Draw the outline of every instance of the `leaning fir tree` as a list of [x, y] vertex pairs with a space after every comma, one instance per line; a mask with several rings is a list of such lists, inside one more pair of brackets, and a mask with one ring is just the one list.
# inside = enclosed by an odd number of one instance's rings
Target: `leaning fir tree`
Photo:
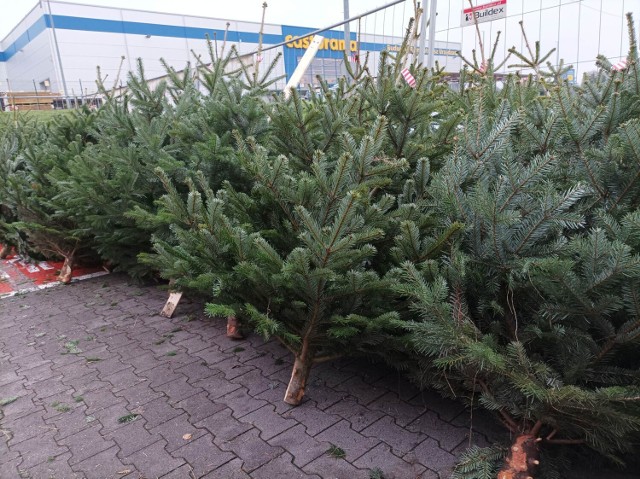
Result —
[[[429, 197], [443, 221], [464, 223], [464, 233], [448, 244], [444, 261], [417, 261], [405, 253], [400, 267], [391, 274], [399, 298], [410, 301], [406, 315], [418, 366], [413, 376], [424, 385], [492, 412], [510, 433], [513, 441], [502, 464], [500, 451], [471, 449], [453, 474], [455, 478], [489, 478], [510, 479], [554, 477], [552, 451], [584, 445], [615, 461], [632, 448], [640, 427], [640, 310], [637, 296], [640, 274], [638, 179], [640, 137], [637, 120], [628, 116], [638, 105], [637, 56], [633, 39], [626, 72], [603, 71], [579, 88], [557, 81], [561, 75], [551, 71], [547, 80], [542, 77], [538, 45], [527, 64], [537, 67], [538, 77], [509, 78], [501, 89], [496, 88], [491, 61], [471, 73], [460, 100], [470, 105], [457, 144], [429, 186]], [[420, 244], [419, 234], [411, 243]]]
[[318, 152], [309, 165], [281, 156], [274, 157], [257, 144], [240, 145], [237, 160], [252, 180], [253, 187], [250, 195], [238, 191], [229, 184], [216, 193], [201, 184], [202, 194], [194, 186], [185, 201], [169, 186], [169, 194], [162, 200], [167, 212], [181, 219], [173, 225], [177, 246], [156, 240], [156, 264], [165, 264], [165, 273], [175, 277], [195, 266], [179, 283], [213, 290], [213, 299], [206, 307], [211, 316], [238, 316], [252, 323], [258, 332], [281, 341], [294, 355], [293, 372], [285, 396], [285, 402], [296, 405], [301, 402], [312, 365], [344, 355], [345, 351], [373, 350], [398, 327], [395, 313], [388, 310], [385, 294], [389, 287], [373, 266], [376, 260], [376, 242], [383, 238], [393, 220], [394, 197], [384, 193], [393, 176], [407, 169], [406, 160], [379, 157], [385, 124], [381, 118], [373, 127], [372, 135], [356, 139], [347, 134], [343, 136], [344, 152], [337, 159]]
[[93, 256], [91, 235], [79, 226], [74, 216], [74, 211], [67, 208], [65, 202], [60, 200], [61, 178], [69, 179], [73, 174], [70, 164], [96, 141], [92, 127], [98, 113], [83, 108], [55, 118], [46, 124], [36, 124], [31, 130], [31, 136], [23, 141], [7, 171], [8, 175], [2, 180], [3, 208], [14, 217], [7, 227], [21, 245], [26, 240], [29, 251], [47, 258], [64, 260], [58, 279], [65, 283], [71, 282], [72, 268], [80, 258]]
[[180, 73], [166, 65], [167, 77], [154, 84], [147, 81], [143, 64], [139, 60], [136, 72], [130, 72], [126, 86], [118, 95], [101, 85], [106, 104], [102, 107], [94, 129], [98, 143], [72, 160], [73, 176], [59, 179], [61, 191], [59, 198], [74, 215], [78, 223], [94, 237], [97, 252], [108, 265], [136, 277], [148, 276], [156, 273], [146, 264], [138, 261], [138, 255], [150, 252], [152, 234], [161, 239], [170, 236], [169, 224], [157, 210], [156, 202], [165, 192], [162, 182], [153, 172], [159, 167], [186, 194], [185, 181], [198, 170], [204, 174], [210, 187], [217, 189], [226, 179], [238, 185], [243, 177], [229, 159], [233, 140], [231, 132], [235, 131], [243, 137], [251, 135], [260, 140], [267, 129], [268, 119], [259, 99], [269, 86], [276, 59], [255, 82], [248, 84], [241, 82], [242, 70], [231, 71], [231, 66], [238, 56], [234, 48], [224, 56], [215, 53], [210, 42], [210, 56], [207, 64], [199, 58], [196, 68], [188, 65]]
[[11, 252], [13, 248], [21, 249], [20, 233], [11, 225], [17, 220], [14, 208], [10, 203], [8, 185], [9, 187], [9, 179], [19, 167], [18, 155], [21, 149], [21, 138], [20, 131], [25, 132], [29, 130], [29, 126], [26, 121], [15, 122], [8, 115], [0, 116], [0, 259], [6, 258]]
[[[180, 193], [180, 186], [163, 172], [158, 172], [168, 192], [161, 200], [157, 217], [171, 223], [171, 238], [154, 237], [154, 253], [141, 257], [179, 288], [194, 289], [213, 296], [206, 310], [212, 316], [237, 317], [253, 326], [262, 336], [278, 338], [295, 356], [292, 373], [284, 401], [294, 405], [301, 403], [312, 365], [348, 354], [394, 354], [391, 344], [399, 345], [403, 333], [389, 299], [390, 287], [384, 276], [390, 265], [392, 242], [404, 222], [412, 219], [424, 198], [424, 189], [429, 173], [429, 161], [419, 154], [447, 151], [454, 133], [450, 125], [440, 129], [434, 127], [450, 117], [439, 96], [444, 90], [440, 78], [432, 79], [424, 71], [414, 70], [419, 87], [414, 89], [398, 79], [399, 69], [391, 57], [384, 53], [376, 79], [354, 74], [350, 84], [342, 83], [336, 92], [324, 88], [324, 95], [303, 101], [293, 90], [289, 99], [279, 96], [261, 104], [270, 117], [270, 131], [262, 131], [260, 142], [236, 128], [233, 155], [226, 157], [242, 175], [230, 178], [216, 191], [212, 169], [187, 180], [189, 194]], [[435, 238], [454, 234], [457, 228], [438, 230], [436, 221], [417, 221], [421, 232], [434, 236], [433, 245], [423, 251], [425, 259], [438, 254], [445, 241]]]
[[138, 278], [150, 272], [137, 263], [137, 254], [150, 248], [150, 232], [126, 214], [136, 208], [153, 211], [155, 199], [162, 195], [162, 185], [151, 172], [157, 167], [161, 167], [174, 176], [184, 167], [184, 151], [174, 139], [173, 130], [179, 116], [184, 115], [186, 121], [189, 111], [196, 110], [199, 104], [199, 97], [189, 78], [191, 70], [187, 68], [185, 74], [190, 81], [178, 91], [170, 80], [151, 85], [146, 80], [143, 65], [139, 61], [137, 71], [129, 73], [127, 84], [118, 97], [101, 85], [105, 100], [92, 129], [97, 142], [70, 160], [71, 176], [64, 171], [53, 174], [59, 185], [58, 201], [68, 210], [81, 229], [92, 235], [98, 256], [111, 267]]

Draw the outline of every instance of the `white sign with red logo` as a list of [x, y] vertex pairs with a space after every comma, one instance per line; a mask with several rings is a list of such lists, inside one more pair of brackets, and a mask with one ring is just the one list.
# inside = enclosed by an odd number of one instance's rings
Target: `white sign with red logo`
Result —
[[474, 25], [474, 18], [479, 23], [487, 22], [506, 17], [507, 0], [497, 0], [490, 3], [467, 8], [462, 11], [461, 22], [461, 27], [472, 25]]

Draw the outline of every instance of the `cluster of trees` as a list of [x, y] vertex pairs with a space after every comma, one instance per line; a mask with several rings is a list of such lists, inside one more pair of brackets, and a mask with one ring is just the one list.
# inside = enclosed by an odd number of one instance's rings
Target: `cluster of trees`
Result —
[[168, 68], [168, 80], [150, 89], [141, 66], [129, 77], [127, 93], [117, 99], [110, 96], [99, 111], [79, 110], [42, 125], [28, 119], [0, 118], [0, 243], [27, 255], [65, 258], [61, 279], [67, 281], [74, 263], [96, 258], [135, 277], [159, 276], [173, 281], [177, 288], [206, 295], [208, 315], [239, 318], [266, 337], [278, 338], [296, 359], [284, 401], [300, 403], [312, 365], [351, 353], [386, 359], [421, 385], [489, 411], [512, 433], [512, 448], [470, 449], [454, 473], [457, 478], [555, 477], [551, 459], [559, 448], [582, 444], [617, 462], [639, 442], [640, 422], [640, 68], [633, 29], [627, 70], [615, 71], [605, 57], [598, 60], [599, 72], [576, 87], [562, 82], [560, 70], [543, 71], [538, 55], [528, 60], [539, 74], [535, 77], [510, 76], [499, 88], [493, 76], [493, 58], [462, 72], [459, 91], [450, 90], [442, 74], [411, 67], [418, 84], [412, 89], [401, 78], [406, 46], [395, 56], [382, 54], [378, 72], [358, 71], [334, 88], [308, 100], [267, 94], [268, 65], [260, 76], [243, 68], [229, 73], [230, 55], [179, 73]]

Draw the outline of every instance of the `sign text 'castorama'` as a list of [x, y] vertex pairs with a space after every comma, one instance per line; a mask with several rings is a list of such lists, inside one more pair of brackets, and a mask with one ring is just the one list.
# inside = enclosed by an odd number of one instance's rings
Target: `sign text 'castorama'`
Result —
[[461, 27], [472, 25], [474, 24], [474, 16], [478, 23], [490, 21], [506, 17], [506, 8], [507, 0], [499, 0], [486, 4], [468, 8], [463, 10], [461, 20]]

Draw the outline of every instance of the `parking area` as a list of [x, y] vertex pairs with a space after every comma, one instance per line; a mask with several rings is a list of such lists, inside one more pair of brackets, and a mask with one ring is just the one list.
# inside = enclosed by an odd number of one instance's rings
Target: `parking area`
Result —
[[[470, 415], [463, 407], [429, 392], [419, 392], [394, 370], [359, 359], [322, 364], [314, 369], [303, 405], [293, 408], [282, 401], [291, 370], [291, 354], [275, 341], [267, 342], [253, 334], [241, 342], [227, 339], [223, 322], [203, 317], [201, 304], [186, 297], [171, 320], [158, 316], [168, 294], [161, 287], [132, 285], [126, 276], [112, 275], [0, 299], [0, 478], [47, 478], [280, 478], [447, 478], [456, 456], [469, 445]], [[472, 442], [483, 445], [501, 432], [476, 414]]]

